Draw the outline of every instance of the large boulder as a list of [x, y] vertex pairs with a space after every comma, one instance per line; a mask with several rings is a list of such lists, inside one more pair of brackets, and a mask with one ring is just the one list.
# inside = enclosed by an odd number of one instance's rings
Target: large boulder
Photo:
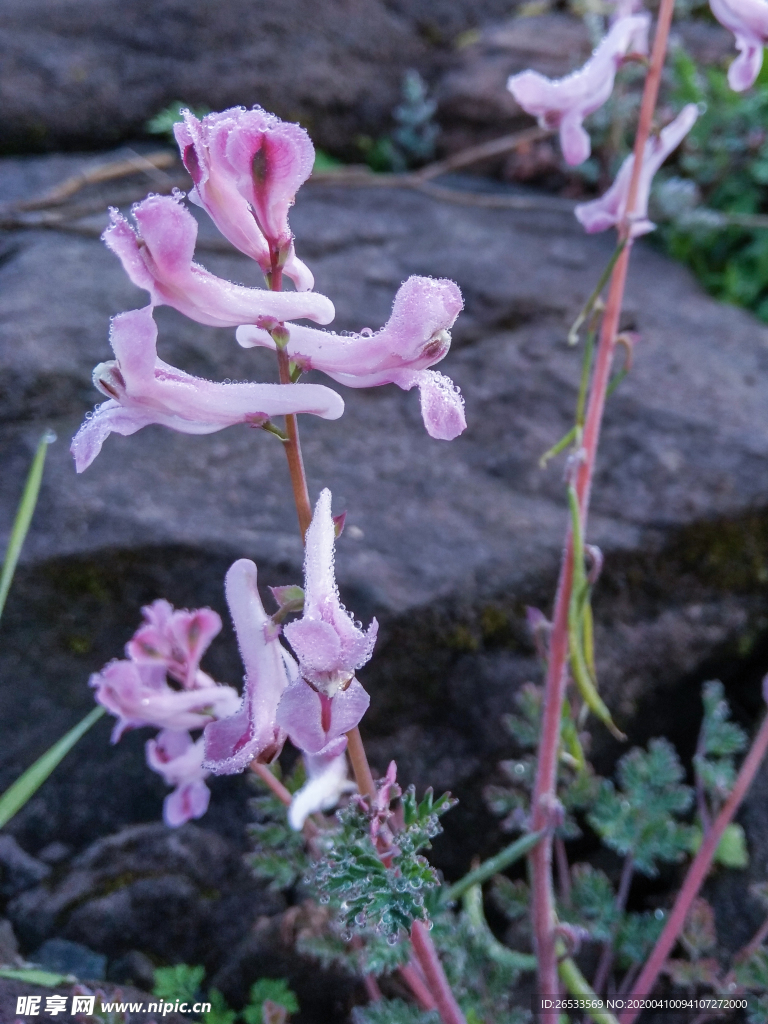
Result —
[[[537, 459], [571, 425], [582, 353], [565, 345], [566, 330], [612, 253], [609, 236], [586, 236], [562, 204], [531, 197], [532, 209], [486, 209], [399, 190], [310, 184], [291, 214], [299, 251], [337, 307], [336, 329], [375, 328], [387, 318], [395, 289], [411, 273], [451, 277], [460, 283], [467, 303], [443, 368], [464, 390], [469, 430], [452, 443], [431, 440], [422, 427], [416, 395], [392, 387], [344, 392], [346, 416], [335, 424], [304, 417], [302, 435], [311, 492], [331, 486], [335, 511], [348, 510], [348, 526], [338, 545], [337, 570], [346, 604], [366, 623], [374, 613], [382, 624], [375, 657], [360, 675], [373, 697], [363, 728], [377, 769], [398, 758], [402, 781], [458, 790], [464, 801], [449, 817], [435, 856], [451, 875], [499, 841], [478, 793], [508, 746], [500, 716], [512, 707], [516, 686], [540, 673], [524, 623], [525, 604], [550, 608], [566, 521], [562, 462], [540, 470]], [[162, 595], [180, 606], [211, 604], [226, 617], [221, 581], [230, 561], [241, 556], [257, 560], [262, 584], [299, 582], [302, 556], [280, 442], [268, 435], [239, 427], [198, 439], [152, 426], [130, 438], [110, 437], [92, 468], [76, 476], [66, 443], [97, 396], [89, 382], [91, 367], [108, 356], [108, 316], [146, 302], [98, 240], [98, 216], [78, 233], [8, 233], [0, 276], [0, 346], [7, 384], [2, 396], [0, 522], [7, 533], [32, 451], [44, 426], [53, 426], [61, 439], [50, 451], [40, 502], [2, 625], [0, 789], [90, 707], [87, 675], [117, 655], [138, 623], [140, 605]], [[756, 675], [766, 662], [765, 543], [768, 501], [768, 332], [754, 317], [706, 297], [687, 272], [643, 243], [635, 246], [623, 323], [639, 333], [632, 372], [608, 404], [588, 539], [604, 548], [607, 563], [596, 596], [599, 674], [606, 699], [634, 741], [664, 731], [687, 745], [698, 728], [700, 680], [721, 671], [743, 721], [758, 710]], [[8, 828], [30, 854], [55, 839], [77, 847], [122, 825], [158, 817], [164, 786], [143, 766], [143, 733], [133, 733], [112, 749], [101, 721]], [[160, 309], [160, 353], [167, 361], [216, 379], [275, 379], [270, 353], [238, 349], [232, 332], [205, 328]], [[82, 165], [80, 157], [4, 160], [0, 177], [10, 190], [38, 189]], [[246, 794], [241, 778], [217, 779], [206, 825], [241, 843]], [[213, 229], [202, 220], [200, 258], [216, 274], [255, 282], [253, 264], [216, 246]], [[237, 684], [242, 672], [228, 623], [206, 664], [217, 678]], [[619, 748], [596, 728], [595, 754], [603, 768]]]

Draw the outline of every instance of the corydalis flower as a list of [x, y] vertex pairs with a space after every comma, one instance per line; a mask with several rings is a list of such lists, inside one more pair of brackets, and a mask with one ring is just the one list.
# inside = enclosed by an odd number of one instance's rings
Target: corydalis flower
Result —
[[306, 753], [334, 757], [346, 748], [346, 734], [358, 724], [369, 704], [369, 696], [354, 676], [355, 671], [370, 659], [379, 624], [374, 619], [366, 632], [354, 622], [340, 601], [334, 573], [334, 524], [331, 511], [331, 492], [326, 489], [321, 493], [306, 537], [304, 610], [302, 618], [287, 625], [284, 632], [298, 659], [300, 678], [287, 689], [278, 706], [277, 721], [289, 735], [293, 743]]
[[116, 743], [126, 729], [147, 726], [180, 730], [202, 728], [215, 717], [232, 714], [239, 704], [239, 697], [233, 688], [214, 683], [191, 690], [178, 691], [168, 686], [164, 667], [116, 659], [103, 668], [101, 672], [91, 676], [90, 685], [94, 688], [96, 701], [118, 718], [111, 739]]
[[304, 412], [334, 420], [342, 415], [344, 406], [341, 398], [329, 388], [310, 384], [216, 383], [192, 376], [165, 363], [156, 356], [157, 330], [151, 306], [119, 315], [112, 320], [110, 339], [116, 360], [97, 365], [94, 371], [94, 385], [109, 398], [83, 424], [70, 446], [79, 473], [87, 468], [98, 454], [111, 431], [127, 436], [150, 424], [160, 424], [188, 434], [207, 434], [241, 422], [257, 427], [275, 415]]
[[[145, 621], [127, 644], [126, 651], [133, 661], [163, 665], [168, 675], [187, 689], [193, 688], [198, 680], [200, 660], [213, 639], [220, 632], [222, 624], [220, 617], [216, 612], [208, 608], [193, 610], [175, 610], [169, 602], [161, 599], [142, 609]], [[202, 674], [202, 678], [209, 680], [208, 675]]]
[[197, 819], [203, 816], [208, 808], [210, 792], [204, 781], [210, 773], [202, 767], [203, 751], [203, 738], [194, 743], [187, 731], [164, 729], [155, 738], [148, 741], [145, 748], [147, 765], [162, 776], [166, 784], [175, 788], [165, 799], [163, 809], [164, 822], [170, 827], [177, 827], [192, 819]]
[[314, 162], [314, 147], [305, 130], [296, 124], [286, 123], [259, 108], [249, 110], [237, 107], [208, 115], [200, 121], [189, 111], [184, 111], [184, 122], [175, 125], [174, 130], [184, 163], [195, 184], [189, 198], [207, 211], [223, 235], [241, 251], [257, 261], [267, 277], [280, 266], [301, 291], [313, 288], [313, 278], [308, 268], [296, 258], [288, 222], [288, 212], [299, 188], [311, 173]]
[[232, 565], [226, 576], [226, 595], [232, 617], [245, 670], [245, 678], [242, 702], [236, 713], [208, 725], [205, 731], [205, 767], [216, 774], [230, 774], [242, 771], [254, 760], [268, 763], [279, 755], [285, 740], [285, 733], [275, 721], [278, 704], [290, 681], [298, 678], [294, 660], [278, 640], [278, 633], [263, 607], [257, 588], [257, 567], [251, 560], [241, 559]]
[[216, 327], [231, 327], [254, 322], [264, 316], [284, 320], [292, 318], [307, 318], [322, 324], [330, 323], [335, 314], [332, 302], [324, 296], [313, 292], [276, 292], [237, 285], [217, 277], [193, 262], [198, 228], [196, 220], [181, 202], [181, 194], [173, 196], [152, 195], [134, 206], [132, 212], [138, 227], [138, 234], [116, 209], [110, 209], [112, 224], [102, 236], [107, 245], [120, 259], [127, 274], [135, 285], [148, 291], [153, 305], [169, 305], [197, 322]]
[[714, 16], [723, 26], [734, 34], [739, 55], [731, 64], [728, 73], [728, 81], [733, 90], [739, 92], [744, 91], [753, 85], [762, 67], [764, 45], [768, 40], [768, 3], [764, 0], [710, 0], [710, 7]]
[[[448, 377], [427, 368], [443, 360], [452, 340], [449, 332], [463, 306], [462, 294], [455, 282], [413, 276], [398, 289], [389, 321], [376, 333], [369, 331], [347, 337], [295, 324], [287, 324], [289, 335], [286, 350], [292, 360], [303, 369], [321, 370], [339, 382], [354, 388], [394, 383], [407, 391], [416, 386], [420, 389], [422, 417], [430, 436], [442, 439], [453, 439], [466, 428], [463, 399]], [[243, 347], [261, 346], [275, 349], [275, 343], [268, 330], [259, 326], [241, 326], [237, 332], [237, 340]]]
[[[648, 140], [644, 152], [636, 200], [631, 216], [630, 237], [634, 238], [653, 230], [655, 226], [648, 218], [648, 205], [653, 177], [667, 158], [677, 147], [688, 133], [698, 117], [698, 108], [696, 104], [688, 104], [677, 117], [660, 132], [658, 136]], [[574, 214], [589, 234], [620, 226], [627, 213], [627, 202], [634, 164], [634, 155], [630, 155], [623, 163], [613, 183], [606, 193], [598, 199], [576, 206]]]
[[615, 73], [630, 50], [643, 54], [648, 53], [648, 34], [650, 15], [644, 13], [624, 16], [617, 19], [590, 58], [580, 69], [559, 80], [552, 80], [531, 69], [510, 77], [507, 86], [517, 102], [528, 113], [537, 117], [542, 128], [559, 128], [561, 146], [566, 162], [571, 165], [580, 164], [589, 157], [591, 150], [590, 136], [583, 127], [584, 118], [598, 110], [609, 98], [613, 89]]

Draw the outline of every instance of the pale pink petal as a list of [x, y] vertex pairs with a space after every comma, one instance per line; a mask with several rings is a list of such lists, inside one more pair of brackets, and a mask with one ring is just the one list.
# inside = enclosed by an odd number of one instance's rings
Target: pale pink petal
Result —
[[437, 371], [423, 370], [404, 373], [394, 381], [407, 391], [416, 385], [420, 391], [422, 417], [427, 431], [431, 437], [444, 440], [452, 440], [464, 431], [467, 425], [464, 410], [464, 402], [459, 390], [448, 377]]
[[207, 434], [239, 423], [257, 426], [273, 416], [295, 413], [308, 413], [335, 420], [343, 413], [344, 404], [339, 394], [321, 385], [307, 384], [216, 383], [192, 376], [165, 363], [156, 357], [157, 328], [152, 315], [152, 306], [115, 316], [111, 328], [111, 341], [117, 360], [99, 365], [94, 372], [97, 387], [112, 397], [88, 416], [73, 440], [71, 449], [78, 472], [82, 472], [95, 458], [109, 433], [116, 432], [127, 436], [150, 424], [160, 424], [188, 434]]
[[211, 609], [175, 610], [165, 601], [159, 600], [142, 610], [146, 621], [137, 631], [126, 646], [126, 654], [135, 661], [161, 662], [170, 676], [188, 688], [194, 688], [199, 663], [212, 640], [221, 630], [221, 620], [218, 614]]
[[602, 106], [609, 98], [613, 89], [616, 71], [629, 52], [647, 53], [650, 17], [646, 12], [618, 17], [589, 60], [578, 70], [562, 79], [552, 80], [530, 69], [509, 78], [507, 86], [520, 106], [527, 112], [537, 118], [543, 127], [559, 128], [564, 157], [569, 164], [579, 164], [588, 157], [591, 149], [589, 137], [582, 126], [583, 120]]
[[305, 755], [304, 759], [307, 771], [307, 781], [294, 795], [288, 811], [288, 820], [291, 827], [299, 832], [307, 819], [314, 812], [328, 811], [334, 808], [344, 794], [355, 791], [356, 785], [348, 779], [346, 757], [343, 753], [332, 757], [325, 756]]
[[205, 729], [205, 766], [217, 774], [230, 774], [242, 771], [252, 761], [270, 762], [280, 754], [286, 735], [277, 723], [277, 708], [290, 679], [296, 675], [295, 664], [277, 638], [270, 635], [267, 628], [271, 623], [263, 608], [257, 587], [257, 568], [251, 560], [241, 559], [232, 565], [226, 576], [226, 593], [245, 670], [245, 679], [242, 703], [236, 713], [211, 724]]
[[177, 197], [153, 195], [135, 206], [133, 214], [139, 228], [139, 236], [116, 209], [110, 211], [112, 225], [105, 232], [102, 238], [119, 258], [134, 284], [149, 291], [153, 305], [170, 305], [197, 322], [213, 326], [230, 327], [256, 322], [263, 317], [271, 317], [281, 321], [293, 318], [307, 318], [322, 324], [330, 323], [335, 314], [333, 304], [325, 296], [312, 292], [276, 292], [237, 285], [217, 277], [193, 262], [197, 233], [197, 222]]
[[319, 693], [302, 679], [288, 687], [281, 699], [277, 713], [278, 724], [286, 731], [294, 745], [306, 753], [332, 756], [340, 753], [346, 745], [345, 734], [357, 726], [367, 710], [370, 702], [369, 696], [360, 683], [354, 678], [345, 691], [338, 692], [331, 698]]
[[168, 827], [178, 827], [190, 820], [202, 817], [207, 811], [210, 798], [210, 792], [204, 781], [197, 780], [192, 782], [181, 785], [166, 797], [163, 808], [164, 821]]
[[[699, 112], [696, 104], [688, 104], [657, 136], [649, 140], [644, 152], [637, 197], [632, 217], [630, 236], [634, 238], [653, 230], [655, 226], [648, 218], [648, 205], [653, 178], [666, 159], [682, 141], [695, 123]], [[623, 163], [613, 183], [604, 195], [593, 201], [575, 206], [575, 215], [588, 233], [595, 233], [621, 224], [626, 214], [626, 208], [634, 163], [634, 156], [630, 155]]]
[[735, 35], [736, 46], [740, 53], [730, 66], [728, 74], [728, 81], [733, 90], [739, 92], [744, 91], [753, 85], [761, 69], [763, 57], [763, 48], [768, 39], [768, 2], [764, 0], [710, 0], [710, 7], [715, 17], [721, 24]]

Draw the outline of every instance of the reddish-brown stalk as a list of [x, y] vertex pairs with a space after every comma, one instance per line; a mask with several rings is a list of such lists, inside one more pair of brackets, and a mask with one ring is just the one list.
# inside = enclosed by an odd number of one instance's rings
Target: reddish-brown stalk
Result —
[[254, 760], [250, 765], [251, 770], [262, 780], [273, 793], [284, 805], [289, 806], [292, 801], [292, 796], [290, 792], [283, 784], [270, 770], [267, 765], [258, 762]]
[[[573, 546], [569, 528], [557, 589], [551, 636], [536, 780], [532, 797], [532, 831], [548, 829], [548, 833], [531, 853], [532, 887], [532, 921], [538, 965], [539, 992], [546, 995], [556, 994], [559, 990], [556, 950], [556, 920], [552, 873], [552, 827], [556, 804], [557, 767], [562, 709], [567, 682], [568, 634], [568, 615], [573, 579]], [[596, 358], [576, 477], [576, 489], [585, 531], [596, 454], [618, 330], [631, 248], [630, 227], [638, 190], [643, 155], [650, 131], [665, 56], [674, 0], [662, 0], [649, 70], [645, 83], [634, 149], [635, 157], [624, 223], [620, 226], [619, 239], [627, 241], [616, 262], [611, 276]]]
[[[464, 1017], [455, 1001], [428, 931], [420, 922], [414, 922], [413, 930], [418, 929], [418, 946], [412, 935], [414, 952], [424, 972], [436, 1006], [444, 1024], [466, 1024]], [[301, 452], [297, 416], [285, 416], [287, 439], [284, 443], [294, 496], [303, 542], [312, 519], [312, 512]], [[376, 796], [376, 789], [358, 726], [347, 733], [348, 753], [359, 792], [370, 797]], [[280, 384], [291, 384], [290, 362], [287, 352], [279, 346], [277, 352]], [[269, 277], [270, 290], [279, 291], [282, 287], [282, 270], [273, 259], [272, 272]], [[414, 990], [414, 995], [418, 1002], [423, 1002], [423, 994]], [[260, 777], [264, 777], [257, 767], [252, 766]], [[265, 778], [267, 784], [276, 792], [273, 785]], [[404, 980], [408, 981], [409, 975], [403, 974]], [[448, 1016], [443, 1012], [445, 1006]]]
[[[742, 801], [768, 749], [768, 714], [764, 719], [739, 772], [733, 789], [704, 840], [690, 867], [675, 902], [664, 929], [637, 980], [627, 1001], [629, 1005], [640, 996], [650, 994], [661, 970], [683, 927], [691, 906], [708, 873], [714, 856], [724, 832]], [[628, 1010], [619, 1017], [620, 1024], [633, 1024], [640, 1010]]]

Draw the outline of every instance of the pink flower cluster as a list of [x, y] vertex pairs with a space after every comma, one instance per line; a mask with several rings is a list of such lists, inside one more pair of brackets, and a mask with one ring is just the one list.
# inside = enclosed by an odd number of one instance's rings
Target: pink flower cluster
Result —
[[[413, 276], [399, 289], [391, 318], [382, 331], [345, 338], [292, 323], [301, 318], [328, 325], [336, 314], [331, 300], [313, 291], [313, 276], [297, 257], [287, 217], [297, 191], [311, 172], [314, 160], [313, 144], [301, 126], [285, 123], [259, 109], [234, 108], [199, 120], [187, 111], [175, 130], [182, 156], [195, 184], [188, 198], [205, 210], [225, 237], [239, 250], [256, 261], [267, 278], [268, 289], [244, 287], [219, 278], [194, 262], [198, 225], [178, 191], [171, 196], [151, 195], [132, 209], [135, 227], [114, 208], [103, 240], [121, 262], [132, 283], [149, 293], [150, 305], [114, 318], [110, 337], [116, 359], [95, 367], [94, 384], [109, 399], [87, 417], [71, 446], [78, 472], [90, 466], [110, 432], [128, 435], [150, 424], [161, 424], [186, 433], [206, 434], [240, 422], [258, 427], [277, 415], [307, 413], [334, 420], [343, 414], [344, 402], [335, 392], [318, 384], [220, 384], [194, 377], [157, 359], [154, 307], [167, 304], [201, 325], [239, 329], [240, 344], [275, 346], [274, 336], [287, 337], [290, 357], [300, 369], [317, 368], [350, 387], [367, 387], [396, 382], [402, 389], [420, 388], [423, 419], [431, 436], [450, 440], [466, 428], [462, 396], [447, 377], [428, 369], [445, 357], [450, 345], [449, 331], [462, 307], [460, 291], [454, 283]], [[297, 291], [280, 291], [283, 275], [292, 279]]]
[[[331, 494], [327, 489], [321, 493], [306, 539], [304, 606], [302, 616], [283, 629], [296, 657], [280, 642], [280, 628], [265, 611], [257, 587], [257, 567], [248, 559], [237, 560], [227, 572], [225, 590], [245, 671], [242, 697], [232, 687], [217, 683], [200, 668], [200, 660], [222, 624], [213, 610], [179, 611], [162, 599], [143, 609], [145, 621], [126, 646], [127, 660], [113, 661], [90, 679], [98, 702], [117, 718], [112, 738], [116, 743], [126, 729], [152, 725], [162, 731], [146, 745], [147, 763], [175, 788], [165, 801], [164, 818], [173, 827], [205, 813], [210, 795], [204, 780], [209, 775], [241, 772], [253, 762], [270, 763], [280, 754], [287, 737], [305, 754], [309, 781], [295, 796], [288, 820], [299, 829], [309, 814], [334, 805], [342, 794], [354, 788], [346, 776], [346, 733], [357, 726], [369, 706], [369, 696], [355, 677], [355, 671], [369, 660], [378, 630], [375, 619], [365, 632], [341, 605], [334, 573], [335, 526], [331, 511]], [[193, 742], [190, 731], [203, 730], [200, 738]]]

